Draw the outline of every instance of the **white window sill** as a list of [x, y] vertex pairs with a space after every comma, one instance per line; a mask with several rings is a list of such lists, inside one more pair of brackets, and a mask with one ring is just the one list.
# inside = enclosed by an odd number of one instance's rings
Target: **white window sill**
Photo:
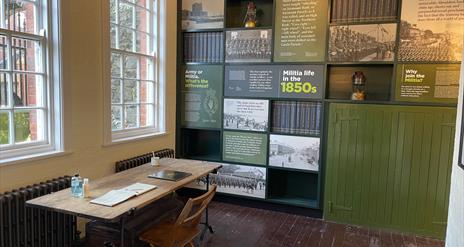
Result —
[[5, 159], [0, 159], [0, 166], [14, 165], [15, 164], [23, 163], [41, 160], [64, 156], [72, 154], [74, 152], [64, 151], [49, 151], [51, 152], [37, 153], [39, 154], [26, 155], [17, 157], [13, 157]]
[[116, 139], [111, 141], [111, 142], [103, 144], [102, 146], [105, 147], [109, 147], [122, 144], [131, 143], [131, 142], [143, 140], [155, 138], [166, 136], [170, 134], [169, 132], [156, 132], [158, 133], [153, 133], [131, 137]]

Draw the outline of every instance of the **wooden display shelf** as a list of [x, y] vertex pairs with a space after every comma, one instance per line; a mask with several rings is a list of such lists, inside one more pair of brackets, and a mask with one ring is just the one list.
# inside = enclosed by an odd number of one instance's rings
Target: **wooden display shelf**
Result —
[[187, 65], [223, 65], [223, 63], [221, 62], [185, 62], [182, 64]]
[[367, 65], [331, 65], [328, 69], [327, 99], [349, 100], [351, 99], [351, 95], [353, 91], [353, 86], [351, 78], [355, 71], [362, 71], [366, 79], [365, 87], [366, 101], [370, 101], [374, 102], [379, 101], [390, 101], [391, 84], [393, 77], [394, 69], [393, 65], [365, 64]]
[[[247, 6], [250, 1], [246, 0], [226, 0], [226, 12], [226, 28], [237, 28], [244, 27], [244, 20], [247, 10]], [[273, 27], [274, 15], [274, 4], [273, 0], [256, 0], [252, 2], [256, 3], [257, 11], [256, 17], [257, 21], [256, 28], [267, 27]]]
[[316, 200], [312, 200], [307, 198], [299, 197], [286, 196], [284, 197], [271, 197], [267, 199], [268, 201], [281, 204], [290, 205], [301, 207], [304, 207], [314, 209], [319, 209], [319, 202]]
[[290, 133], [274, 131], [270, 131], [270, 134], [273, 135], [280, 135], [291, 136], [302, 137], [306, 137], [321, 138], [321, 134], [306, 134], [294, 133]]
[[421, 106], [442, 107], [457, 107], [457, 103], [433, 103], [429, 102], [425, 103], [415, 102], [391, 101], [390, 100], [380, 101], [375, 101], [367, 100], [361, 101], [353, 100], [345, 99], [347, 100], [341, 99], [326, 99], [325, 102], [330, 103], [336, 103], [357, 104], [367, 104], [386, 105], [390, 105], [411, 106]]
[[278, 170], [293, 172], [309, 174], [318, 174], [321, 172], [319, 171], [308, 170], [302, 169], [292, 168], [282, 167], [272, 166], [268, 166], [269, 169]]
[[250, 28], [244, 27], [240, 27], [226, 28], [225, 31], [239, 31], [256, 30], [265, 30], [272, 29], [272, 26], [259, 26], [261, 27]]
[[224, 31], [223, 28], [212, 28], [210, 29], [194, 29], [182, 30], [182, 33], [193, 33], [210, 32], [222, 32]]
[[377, 21], [373, 20], [363, 21], [332, 21], [328, 24], [331, 26], [339, 26], [356, 25], [360, 25], [379, 24], [385, 24], [394, 23], [398, 23], [398, 18], [394, 18], [396, 19], [387, 20], [383, 20]]
[[182, 146], [180, 151], [181, 153], [181, 157], [186, 158], [198, 160], [215, 161], [221, 161], [221, 132], [216, 130], [189, 129], [182, 129], [181, 134]]
[[271, 201], [283, 203], [290, 205], [303, 206], [314, 208], [319, 208], [319, 188], [318, 184], [320, 178], [318, 173], [311, 173], [279, 168], [275, 168], [268, 166], [268, 179], [267, 198]]

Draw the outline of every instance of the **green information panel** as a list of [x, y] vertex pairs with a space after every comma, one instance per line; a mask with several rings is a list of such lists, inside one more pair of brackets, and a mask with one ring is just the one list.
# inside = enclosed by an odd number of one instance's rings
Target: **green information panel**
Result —
[[460, 73], [460, 64], [399, 64], [397, 69], [396, 90], [396, 100], [400, 101], [417, 102], [448, 103], [456, 103], [458, 97]]
[[313, 62], [324, 61], [325, 57], [326, 45], [328, 2], [327, 0], [276, 0], [275, 29], [275, 34], [274, 61], [279, 62]]
[[267, 156], [267, 139], [268, 139], [266, 134], [249, 133], [239, 132], [233, 132], [225, 131], [223, 138], [223, 161], [246, 163], [260, 165], [265, 165]]
[[188, 65], [183, 67], [182, 82], [182, 97], [181, 122], [183, 127], [221, 128], [222, 113], [223, 69], [221, 65]]

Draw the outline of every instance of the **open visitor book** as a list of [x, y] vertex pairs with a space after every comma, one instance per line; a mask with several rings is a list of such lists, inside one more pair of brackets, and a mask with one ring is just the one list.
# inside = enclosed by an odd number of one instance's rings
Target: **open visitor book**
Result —
[[91, 203], [111, 207], [123, 202], [133, 197], [137, 196], [154, 189], [158, 187], [154, 185], [145, 184], [141, 183], [135, 183], [131, 185], [117, 190], [112, 190], [101, 196], [89, 202]]

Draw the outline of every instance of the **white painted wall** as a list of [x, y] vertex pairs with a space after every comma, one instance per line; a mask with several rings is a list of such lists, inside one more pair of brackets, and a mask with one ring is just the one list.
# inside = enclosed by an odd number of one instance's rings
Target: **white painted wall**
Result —
[[[461, 127], [462, 114], [464, 90], [464, 61], [461, 67], [461, 75], [459, 103], [456, 128], [455, 149], [454, 153], [452, 177], [451, 183], [450, 200], [448, 220], [448, 225], [446, 239], [446, 247], [464, 247], [464, 170], [460, 168], [456, 165], [458, 161], [460, 131]], [[464, 57], [464, 50], [463, 52], [463, 59]]]
[[[108, 147], [103, 147], [103, 92], [103, 83], [107, 83], [102, 80], [102, 53], [101, 12], [102, 0], [60, 0], [62, 7], [62, 43], [64, 108], [64, 126], [65, 148], [71, 153], [63, 156], [15, 164], [0, 166], [0, 193], [16, 188], [67, 174], [71, 175], [78, 170], [81, 175], [93, 179], [114, 173], [114, 165], [115, 161], [162, 148], [174, 148], [175, 144], [176, 68], [176, 28], [168, 28], [166, 37], [167, 51], [166, 63], [167, 73], [167, 121], [166, 125], [169, 134], [165, 136]], [[176, 0], [165, 0], [166, 4], [169, 27], [176, 27]]]

